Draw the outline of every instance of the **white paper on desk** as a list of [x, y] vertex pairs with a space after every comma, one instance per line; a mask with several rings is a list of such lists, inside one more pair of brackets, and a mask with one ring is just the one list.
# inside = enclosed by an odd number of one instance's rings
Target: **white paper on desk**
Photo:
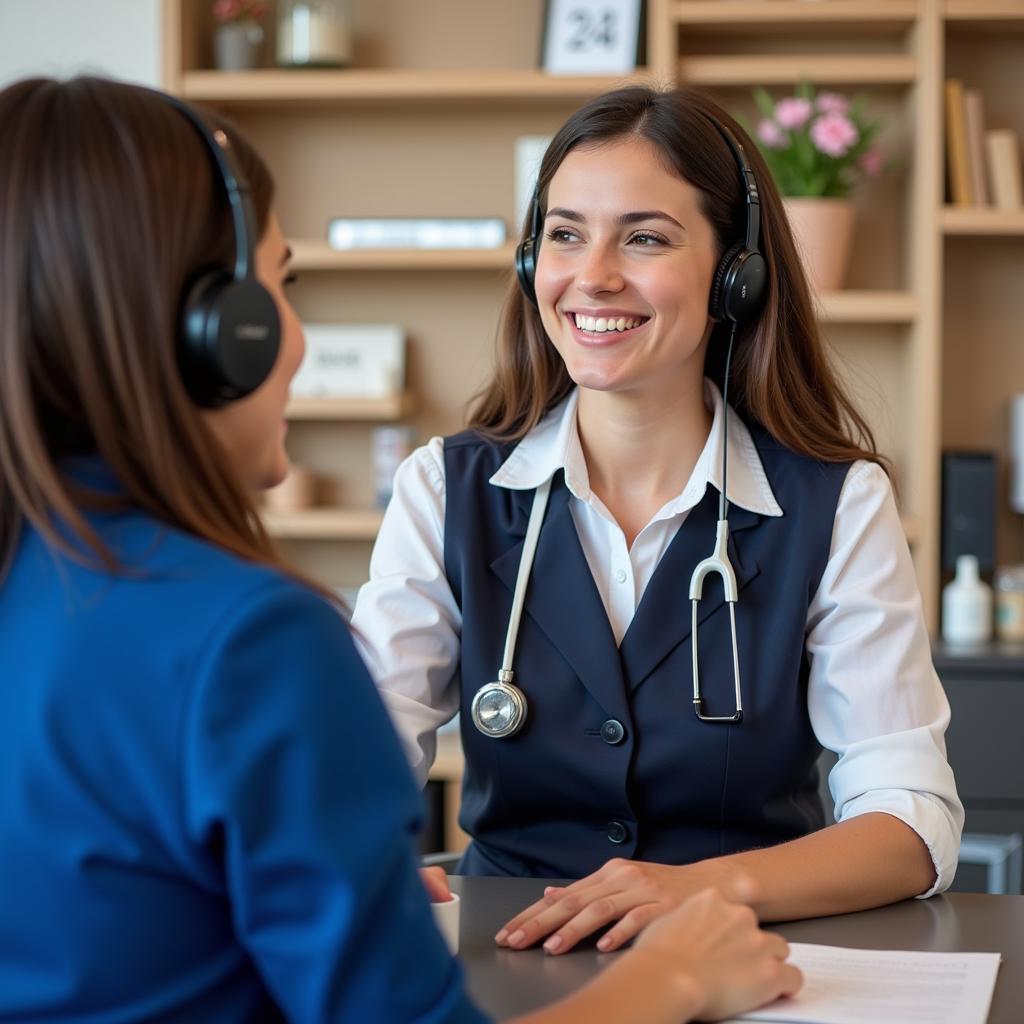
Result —
[[1000, 958], [999, 953], [946, 953], [858, 949], [791, 942], [789, 961], [799, 967], [804, 975], [804, 986], [797, 995], [751, 1012], [734, 1020], [784, 1022], [788, 1024], [913, 1024], [985, 1024], [994, 989]]

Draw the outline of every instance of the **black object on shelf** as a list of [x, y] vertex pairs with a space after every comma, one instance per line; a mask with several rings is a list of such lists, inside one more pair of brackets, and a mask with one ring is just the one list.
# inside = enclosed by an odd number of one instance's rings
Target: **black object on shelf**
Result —
[[950, 451], [942, 455], [942, 498], [941, 537], [942, 569], [947, 572], [955, 570], [957, 558], [961, 555], [975, 555], [982, 573], [992, 572], [995, 565], [995, 543], [997, 464], [995, 453], [986, 451], [960, 452]]

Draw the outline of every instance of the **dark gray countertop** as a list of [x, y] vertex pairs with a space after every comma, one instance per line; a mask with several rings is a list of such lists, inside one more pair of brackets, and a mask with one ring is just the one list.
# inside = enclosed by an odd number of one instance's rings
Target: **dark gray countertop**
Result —
[[[911, 900], [873, 911], [771, 926], [789, 940], [852, 947], [903, 950], [1000, 952], [1002, 959], [988, 1024], [1019, 1024], [1024, 1018], [1024, 896], [994, 896], [970, 894], [952, 894], [923, 901]], [[492, 936], [509, 918], [539, 897], [546, 882], [533, 879], [452, 877], [452, 886], [462, 897], [460, 957], [466, 971], [470, 993], [483, 1009], [499, 1020], [540, 1007], [578, 988], [617, 954], [599, 954], [592, 945], [552, 958], [538, 949], [515, 952], [495, 947]]]
[[1024, 681], [1024, 644], [994, 642], [974, 647], [953, 647], [946, 645], [939, 640], [933, 640], [932, 645], [933, 662], [940, 675], [951, 672], [958, 673], [975, 671], [983, 673], [995, 673], [1001, 676], [1014, 675]]

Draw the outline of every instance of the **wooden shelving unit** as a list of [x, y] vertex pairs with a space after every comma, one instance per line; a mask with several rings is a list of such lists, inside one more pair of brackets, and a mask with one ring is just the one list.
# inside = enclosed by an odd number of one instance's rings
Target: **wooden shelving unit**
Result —
[[997, 27], [1009, 26], [1019, 28], [1024, 27], [1024, 11], [1019, 0], [943, 0], [943, 16], [948, 21], [962, 24], [966, 23], [987, 24]]
[[874, 323], [907, 324], [914, 322], [918, 312], [917, 300], [913, 293], [904, 291], [864, 291], [845, 290], [823, 294], [817, 297], [817, 305], [820, 322], [828, 324], [870, 324]]
[[[211, 71], [206, 0], [165, 0], [166, 83], [173, 91], [228, 111], [268, 157], [278, 185], [278, 210], [302, 273], [293, 293], [301, 315], [315, 321], [401, 322], [409, 334], [409, 395], [379, 403], [295, 404], [289, 440], [316, 470], [342, 479], [344, 503], [367, 510], [373, 502], [368, 437], [375, 423], [412, 422], [422, 440], [459, 429], [466, 403], [486, 375], [519, 227], [513, 201], [513, 147], [519, 135], [549, 135], [581, 101], [624, 82], [685, 83], [706, 88], [730, 110], [752, 117], [751, 87], [764, 84], [777, 94], [805, 78], [821, 86], [864, 91], [885, 122], [897, 169], [862, 191], [848, 290], [819, 296], [817, 307], [825, 332], [877, 402], [867, 411], [895, 462], [905, 530], [911, 541], [930, 627], [937, 627], [940, 454], [944, 446], [995, 445], [1001, 415], [991, 396], [1024, 389], [1024, 353], [1007, 326], [1024, 322], [1024, 291], [1018, 283], [1024, 212], [943, 206], [942, 90], [944, 77], [958, 73], [983, 89], [998, 124], [1024, 131], [1024, 0], [648, 0], [647, 67], [626, 78], [551, 76], [536, 69], [544, 0], [447, 0], [443, 17], [417, 0], [378, 0], [361, 8], [361, 35], [369, 41], [352, 71]], [[509, 225], [509, 244], [493, 251], [333, 251], [323, 241], [330, 216], [389, 215], [408, 216], [499, 216]], [[300, 515], [266, 517], [273, 532], [315, 553], [303, 567], [332, 583], [360, 583], [380, 513], [316, 509]], [[334, 568], [331, 551], [363, 552]]]
[[856, 26], [860, 28], [908, 27], [914, 23], [918, 7], [916, 0], [836, 0], [810, 5], [803, 0], [776, 0], [770, 3], [763, 0], [732, 0], [727, 4], [708, 3], [704, 0], [677, 0], [669, 6], [669, 18], [690, 28], [698, 26], [742, 26], [760, 29], [769, 26], [797, 27], [801, 29]]
[[287, 419], [303, 421], [358, 421], [381, 422], [397, 420], [409, 415], [414, 410], [414, 398], [410, 393], [404, 392], [376, 399], [294, 398], [289, 401], [285, 411]]
[[948, 235], [993, 235], [1024, 236], [1024, 210], [1009, 210], [977, 207], [969, 208], [946, 206], [940, 212], [939, 221], [942, 231]]
[[382, 512], [378, 510], [314, 508], [293, 512], [280, 512], [267, 509], [262, 510], [261, 517], [270, 535], [283, 539], [306, 540], [373, 541], [380, 527]]
[[898, 54], [874, 55], [838, 55], [821, 56], [807, 55], [789, 55], [754, 57], [742, 56], [696, 56], [681, 58], [678, 63], [679, 80], [687, 84], [702, 87], [752, 87], [758, 85], [790, 85], [806, 79], [821, 85], [903, 85], [915, 82], [917, 71], [914, 57]]
[[445, 104], [508, 105], [579, 103], [602, 91], [633, 81], [643, 81], [645, 76], [556, 76], [533, 70], [404, 70], [382, 69], [333, 71], [329, 70], [260, 70], [229, 72], [199, 70], [186, 72], [182, 79], [182, 94], [189, 99], [228, 107], [249, 106], [270, 107], [293, 106], [355, 106]]
[[298, 271], [428, 271], [488, 271], [509, 269], [513, 263], [514, 246], [510, 244], [494, 249], [384, 249], [333, 250], [326, 242], [312, 239], [290, 239], [289, 243], [293, 252], [292, 267]]

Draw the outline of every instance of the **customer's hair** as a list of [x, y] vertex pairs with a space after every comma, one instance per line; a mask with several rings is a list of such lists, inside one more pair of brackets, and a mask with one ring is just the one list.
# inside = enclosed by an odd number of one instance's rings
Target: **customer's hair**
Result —
[[[730, 376], [729, 403], [747, 419], [758, 423], [789, 449], [827, 462], [866, 459], [888, 466], [878, 453], [869, 427], [839, 383], [826, 355], [806, 282], [779, 195], [760, 153], [739, 124], [706, 95], [686, 88], [663, 92], [643, 87], [630, 87], [603, 94], [573, 114], [551, 140], [540, 167], [537, 190], [542, 213], [547, 208], [548, 187], [569, 152], [632, 137], [649, 141], [661, 152], [667, 168], [697, 189], [702, 211], [713, 226], [718, 256], [745, 237], [746, 205], [737, 161], [712, 121], [725, 125], [741, 141], [758, 185], [761, 219], [761, 250], [767, 264], [768, 282], [764, 304], [755, 321], [738, 327]], [[469, 426], [496, 441], [518, 441], [570, 392], [573, 383], [559, 354], [547, 338], [539, 314], [514, 283], [505, 301], [499, 332], [495, 370], [470, 411]], [[721, 388], [728, 325], [719, 325], [707, 352], [705, 371]], [[528, 215], [523, 234], [531, 230]]]
[[[187, 282], [202, 268], [232, 264], [234, 241], [226, 195], [201, 138], [187, 119], [151, 90], [97, 78], [83, 77], [64, 82], [46, 79], [24, 80], [0, 92], [0, 409], [0, 579], [9, 566], [25, 520], [61, 551], [116, 571], [119, 563], [83, 514], [92, 510], [132, 506], [251, 561], [283, 566], [257, 516], [250, 493], [185, 391], [176, 360], [177, 309]], [[249, 183], [260, 237], [266, 228], [274, 187], [265, 164], [233, 128], [227, 127], [238, 162]], [[98, 456], [118, 481], [117, 495], [88, 488], [79, 474], [67, 472], [77, 456]]]

